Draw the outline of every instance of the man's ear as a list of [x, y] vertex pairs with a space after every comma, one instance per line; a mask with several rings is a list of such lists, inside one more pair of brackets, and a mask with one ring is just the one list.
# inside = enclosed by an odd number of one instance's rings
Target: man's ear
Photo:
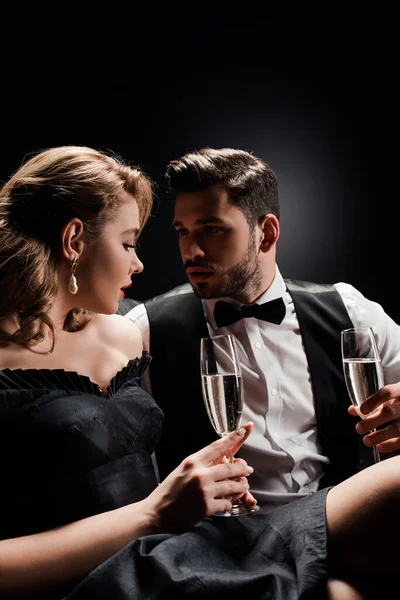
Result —
[[81, 256], [84, 246], [83, 236], [84, 232], [84, 226], [81, 220], [77, 218], [73, 218], [64, 225], [61, 234], [61, 245], [62, 255], [70, 262], [75, 258]]
[[259, 227], [261, 232], [260, 245], [260, 251], [267, 252], [275, 245], [279, 238], [280, 230], [279, 222], [276, 216], [272, 214], [267, 214], [259, 220]]

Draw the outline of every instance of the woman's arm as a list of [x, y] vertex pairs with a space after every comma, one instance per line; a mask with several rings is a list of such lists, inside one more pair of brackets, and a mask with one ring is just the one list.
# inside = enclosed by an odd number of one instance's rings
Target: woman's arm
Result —
[[71, 582], [84, 576], [135, 538], [150, 533], [151, 528], [145, 508], [146, 500], [111, 511], [93, 516], [49, 531], [18, 538], [0, 541], [0, 594], [30, 590], [54, 587]]
[[245, 493], [248, 487], [246, 477], [251, 471], [242, 459], [232, 464], [217, 461], [230, 448], [237, 449], [251, 432], [252, 424], [248, 424], [241, 429], [218, 440], [184, 460], [145, 500], [103, 513], [51, 530], [28, 536], [0, 541], [0, 595], [22, 592], [55, 587], [78, 580], [134, 539], [151, 533], [184, 531], [195, 525], [198, 521], [216, 511], [231, 508], [231, 502], [224, 496], [233, 497]]

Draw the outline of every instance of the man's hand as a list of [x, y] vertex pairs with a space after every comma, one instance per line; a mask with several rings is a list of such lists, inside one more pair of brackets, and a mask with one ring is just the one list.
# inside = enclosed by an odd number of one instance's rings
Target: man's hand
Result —
[[[398, 383], [384, 386], [377, 392], [366, 399], [359, 408], [360, 415], [353, 406], [349, 407], [348, 412], [354, 416], [362, 416], [362, 420], [356, 425], [356, 432], [364, 436], [363, 441], [366, 447], [377, 446], [378, 451], [383, 453], [395, 451], [400, 449], [400, 381]], [[370, 433], [372, 429], [379, 427], [386, 425], [383, 429], [380, 429], [373, 433]]]

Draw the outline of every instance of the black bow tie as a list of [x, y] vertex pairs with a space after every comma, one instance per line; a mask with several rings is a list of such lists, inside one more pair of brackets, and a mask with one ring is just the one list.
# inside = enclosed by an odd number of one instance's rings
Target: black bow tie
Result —
[[239, 305], [223, 301], [217, 301], [214, 308], [214, 318], [218, 328], [231, 325], [242, 318], [251, 317], [277, 324], [282, 322], [286, 313], [286, 307], [282, 298], [277, 298], [263, 304], [244, 305], [240, 306]]

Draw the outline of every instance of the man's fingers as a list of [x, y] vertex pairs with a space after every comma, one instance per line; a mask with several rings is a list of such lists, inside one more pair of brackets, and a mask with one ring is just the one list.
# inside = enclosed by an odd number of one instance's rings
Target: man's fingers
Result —
[[394, 437], [382, 443], [377, 446], [378, 451], [382, 453], [388, 453], [400, 450], [400, 437]]
[[398, 398], [396, 398], [387, 402], [378, 409], [369, 415], [364, 417], [356, 426], [356, 431], [361, 435], [367, 434], [373, 429], [388, 424], [392, 421], [400, 419], [400, 402]]
[[385, 428], [369, 434], [364, 437], [363, 440], [364, 444], [368, 447], [375, 445], [382, 444], [385, 442], [384, 451], [389, 452], [388, 447], [397, 446], [391, 449], [398, 449], [397, 445], [400, 435], [400, 424], [397, 420], [389, 426]]
[[361, 415], [367, 415], [381, 405], [390, 400], [395, 398], [400, 395], [400, 382], [395, 384], [383, 386], [379, 391], [372, 395], [364, 401], [361, 405], [359, 409]]
[[208, 464], [226, 453], [228, 450], [233, 448], [239, 444], [239, 446], [245, 441], [250, 434], [252, 429], [253, 423], [244, 424], [239, 430], [236, 430], [217, 440], [201, 450], [194, 455], [197, 459], [207, 464]]
[[357, 411], [353, 405], [350, 405], [348, 408], [348, 412], [353, 416], [359, 416], [358, 412]]

